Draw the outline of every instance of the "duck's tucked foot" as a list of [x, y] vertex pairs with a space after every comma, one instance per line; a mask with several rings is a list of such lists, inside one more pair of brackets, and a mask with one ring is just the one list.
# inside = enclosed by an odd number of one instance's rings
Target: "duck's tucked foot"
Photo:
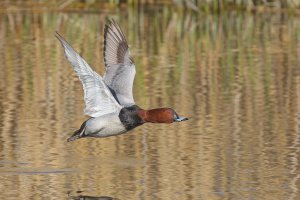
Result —
[[84, 137], [84, 133], [86, 126], [86, 122], [88, 121], [85, 121], [81, 126], [79, 130], [75, 131], [73, 135], [67, 139], [67, 142], [69, 142], [73, 141], [82, 137]]

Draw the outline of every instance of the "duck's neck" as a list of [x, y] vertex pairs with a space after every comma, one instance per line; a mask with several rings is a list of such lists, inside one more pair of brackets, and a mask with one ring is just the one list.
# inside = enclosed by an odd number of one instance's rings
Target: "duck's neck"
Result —
[[121, 122], [125, 127], [128, 130], [130, 130], [138, 126], [143, 124], [145, 121], [137, 114], [139, 113], [141, 109], [136, 105], [132, 105], [132, 106], [122, 108], [120, 111], [119, 116], [119, 118]]
[[171, 123], [174, 121], [173, 118], [173, 110], [169, 108], [156, 108], [158, 109], [145, 110], [141, 109], [138, 111], [138, 115], [145, 121], [143, 122], [160, 123]]

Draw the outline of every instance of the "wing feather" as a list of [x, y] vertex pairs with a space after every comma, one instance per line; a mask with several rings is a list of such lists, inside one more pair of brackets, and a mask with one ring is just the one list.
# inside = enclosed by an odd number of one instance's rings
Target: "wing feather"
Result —
[[119, 103], [124, 106], [135, 105], [132, 92], [133, 86], [134, 77], [136, 72], [134, 62], [131, 56], [127, 41], [125, 36], [118, 24], [113, 20], [105, 25], [104, 34], [104, 60], [106, 68], [106, 72], [104, 76], [104, 81], [108, 86], [114, 93]]
[[65, 39], [56, 32], [56, 36], [61, 43], [64, 49], [66, 58], [68, 59], [79, 78], [83, 86], [84, 91], [85, 109], [84, 111], [86, 115], [93, 117], [98, 117], [110, 113], [120, 111], [121, 107], [112, 94], [109, 89], [104, 82], [101, 76], [91, 69], [91, 68], [87, 63], [71, 46]]

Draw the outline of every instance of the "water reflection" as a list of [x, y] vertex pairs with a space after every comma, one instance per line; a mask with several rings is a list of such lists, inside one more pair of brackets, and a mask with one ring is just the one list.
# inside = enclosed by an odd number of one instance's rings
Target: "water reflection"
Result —
[[104, 196], [98, 196], [100, 197], [92, 196], [87, 196], [79, 195], [81, 196], [71, 197], [71, 199], [76, 200], [119, 200], [117, 199], [112, 197]]
[[[82, 189], [88, 194], [102, 194], [121, 199], [295, 199], [299, 199], [299, 148], [300, 106], [299, 29], [300, 21], [297, 17], [281, 15], [224, 13], [220, 16], [183, 13], [167, 8], [152, 9], [91, 13], [53, 13], [9, 12], [0, 14], [0, 98], [0, 188], [4, 199], [62, 198], [69, 191]], [[145, 125], [126, 135], [96, 140], [87, 138], [67, 145], [66, 139], [78, 126], [85, 119], [82, 114], [83, 104], [81, 85], [65, 59], [60, 46], [54, 36], [55, 29], [62, 33], [98, 72], [103, 73], [102, 44], [103, 30], [106, 18], [115, 18], [125, 30], [137, 68], [134, 92], [136, 102], [144, 108], [150, 108], [169, 105], [182, 113], [187, 113], [191, 119], [186, 123], [167, 125]], [[63, 173], [43, 173], [58, 171]]]

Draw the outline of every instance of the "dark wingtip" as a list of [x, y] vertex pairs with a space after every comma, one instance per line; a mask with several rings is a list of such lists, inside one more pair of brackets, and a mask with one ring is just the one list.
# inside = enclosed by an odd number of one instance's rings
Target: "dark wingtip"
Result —
[[65, 40], [58, 32], [59, 31], [55, 31], [55, 37], [59, 40], [63, 47], [64, 45], [63, 44], [64, 42], [68, 44]]
[[107, 23], [106, 23], [104, 28], [105, 32], [107, 32], [111, 25], [112, 26], [113, 26], [117, 24], [113, 18], [109, 19], [108, 19]]
[[116, 24], [116, 21], [112, 18], [108, 20], [109, 24]]
[[60, 40], [62, 37], [58, 32], [59, 31], [55, 31], [55, 37]]
[[55, 36], [60, 42], [64, 49], [65, 48], [66, 50], [66, 47], [71, 48], [73, 49], [72, 45], [67, 42], [62, 35], [59, 34], [58, 31], [55, 31]]

